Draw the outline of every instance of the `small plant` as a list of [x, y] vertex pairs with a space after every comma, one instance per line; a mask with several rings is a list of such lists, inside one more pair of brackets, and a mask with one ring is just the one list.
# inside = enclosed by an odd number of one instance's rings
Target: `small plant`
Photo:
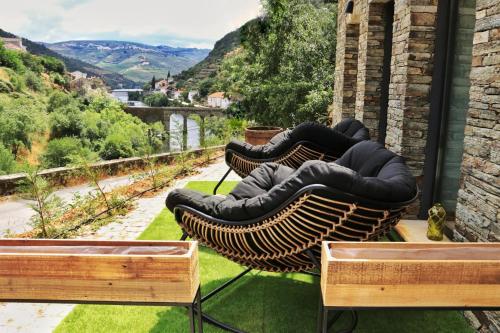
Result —
[[62, 215], [63, 209], [62, 200], [57, 196], [53, 194], [53, 187], [47, 180], [40, 176], [39, 170], [26, 164], [24, 170], [26, 174], [26, 178], [19, 183], [20, 187], [23, 193], [36, 202], [30, 206], [37, 213], [32, 218], [33, 227], [40, 229], [44, 238], [51, 236], [52, 222]]
[[96, 168], [93, 167], [91, 163], [86, 157], [87, 156], [78, 155], [73, 158], [73, 164], [80, 169], [82, 174], [91, 184], [95, 189], [98, 195], [101, 199], [104, 204], [105, 204], [109, 215], [113, 207], [107, 197], [102, 186], [100, 185], [99, 180], [99, 173]]

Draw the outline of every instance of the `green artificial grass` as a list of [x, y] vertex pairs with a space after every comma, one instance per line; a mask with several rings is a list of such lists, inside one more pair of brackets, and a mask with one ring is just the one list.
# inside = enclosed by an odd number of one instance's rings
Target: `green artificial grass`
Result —
[[[271, 333], [286, 332], [315, 332], [318, 306], [319, 282], [317, 278], [302, 274], [282, 274], [253, 271], [203, 305], [203, 310], [217, 318], [248, 332], [267, 332]], [[180, 307], [148, 307], [126, 306], [78, 305], [60, 324], [54, 332], [101, 332], [105, 333], [120, 332], [188, 332], [187, 310]], [[474, 332], [459, 312], [453, 311], [398, 311], [378, 310], [378, 311], [359, 311], [359, 323], [355, 332], [364, 333], [416, 332], [423, 333], [449, 332], [458, 333]], [[200, 246], [202, 295], [241, 272], [244, 268], [226, 259], [209, 249]], [[181, 233], [172, 214], [165, 208], [138, 238], [144, 240], [179, 240]], [[196, 190], [211, 193], [216, 182], [191, 182], [185, 187]], [[236, 182], [224, 182], [218, 193], [227, 193], [235, 186]], [[204, 331], [209, 333], [222, 331], [204, 323]], [[343, 321], [337, 326], [337, 330], [342, 327]]]

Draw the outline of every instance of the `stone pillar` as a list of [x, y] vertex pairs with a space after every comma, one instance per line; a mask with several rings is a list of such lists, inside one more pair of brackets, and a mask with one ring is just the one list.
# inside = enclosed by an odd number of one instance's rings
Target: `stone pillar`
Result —
[[373, 140], [378, 139], [379, 125], [379, 119], [381, 104], [381, 88], [383, 71], [385, 30], [386, 20], [391, 20], [393, 19], [385, 16], [385, 3], [366, 1], [359, 2], [360, 8], [360, 16], [357, 83], [356, 93], [355, 112], [356, 119], [362, 121], [369, 130]]
[[338, 6], [339, 10], [338, 19], [337, 37], [336, 56], [335, 73], [334, 96], [332, 108], [332, 124], [336, 124], [345, 118], [354, 118], [355, 101], [356, 97], [356, 83], [358, 60], [359, 26], [359, 20], [351, 15], [343, 13], [347, 1], [340, 0]]
[[165, 112], [164, 110], [163, 114], [163, 118], [162, 121], [165, 129], [166, 135], [167, 133], [164, 143], [164, 148], [163, 148], [165, 152], [169, 152], [170, 150], [170, 139], [171, 141], [170, 132], [170, 121], [171, 113], [169, 112]]
[[184, 151], [188, 149], [188, 122], [187, 124], [188, 115], [186, 114], [182, 114], [183, 118], [182, 138], [182, 150]]
[[388, 108], [386, 146], [395, 152], [404, 156], [414, 176], [422, 176], [425, 157], [425, 152], [430, 106], [430, 91], [432, 79], [435, 39], [437, 4], [437, 0], [412, 0], [410, 1], [395, 1], [395, 7], [393, 43], [391, 70], [391, 82], [389, 90], [389, 104]]
[[199, 132], [200, 136], [199, 140], [200, 144], [200, 147], [204, 147], [205, 145], [205, 117], [204, 115], [200, 115], [200, 128]]

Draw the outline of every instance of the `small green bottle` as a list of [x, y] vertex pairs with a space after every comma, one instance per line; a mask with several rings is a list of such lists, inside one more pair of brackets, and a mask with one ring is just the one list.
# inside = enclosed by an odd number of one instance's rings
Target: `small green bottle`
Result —
[[436, 203], [434, 206], [429, 209], [428, 213], [429, 215], [428, 222], [427, 239], [435, 241], [439, 241], [443, 240], [443, 232], [446, 219], [446, 212], [444, 208], [440, 203]]

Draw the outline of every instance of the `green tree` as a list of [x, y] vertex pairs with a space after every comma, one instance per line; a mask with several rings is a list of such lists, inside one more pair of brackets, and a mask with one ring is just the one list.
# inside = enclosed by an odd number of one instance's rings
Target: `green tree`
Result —
[[336, 4], [324, 4], [318, 1], [292, 0], [264, 0], [263, 5], [265, 14], [262, 19], [253, 20], [242, 29], [242, 48], [233, 53], [224, 60], [217, 78], [217, 88], [241, 99], [240, 106], [246, 116], [264, 125], [278, 125], [289, 127], [305, 121], [326, 119], [328, 105], [332, 103], [333, 94], [335, 50], [336, 44]]
[[0, 175], [5, 175], [14, 172], [16, 165], [15, 159], [10, 150], [6, 148], [0, 142]]
[[151, 89], [152, 91], [155, 90], [156, 80], [155, 76], [152, 77], [151, 85]]
[[51, 138], [58, 138], [70, 136], [80, 136], [82, 129], [82, 113], [79, 108], [74, 105], [69, 104], [69, 105], [62, 107], [57, 108], [55, 111], [50, 114], [50, 119], [49, 121], [51, 133]]
[[144, 99], [144, 103], [152, 107], [165, 107], [169, 105], [169, 100], [167, 96], [165, 94], [161, 93], [152, 93], [154, 94], [147, 95]]
[[21, 56], [20, 57], [20, 52], [15, 51], [6, 49], [3, 44], [4, 43], [0, 42], [0, 66], [7, 67], [12, 69], [18, 72], [22, 72], [25, 68]]
[[80, 139], [72, 137], [65, 137], [63, 138], [53, 139], [48, 144], [46, 150], [41, 157], [42, 165], [47, 168], [62, 167], [71, 164], [77, 156], [84, 156], [88, 159], [94, 159], [98, 156], [89, 149], [84, 147]]
[[41, 105], [35, 99], [28, 97], [21, 97], [11, 101], [4, 106], [0, 106], [0, 142], [6, 147], [10, 148], [16, 158], [20, 148], [26, 148], [31, 149], [32, 142], [35, 135], [43, 133], [46, 128], [46, 118]]

